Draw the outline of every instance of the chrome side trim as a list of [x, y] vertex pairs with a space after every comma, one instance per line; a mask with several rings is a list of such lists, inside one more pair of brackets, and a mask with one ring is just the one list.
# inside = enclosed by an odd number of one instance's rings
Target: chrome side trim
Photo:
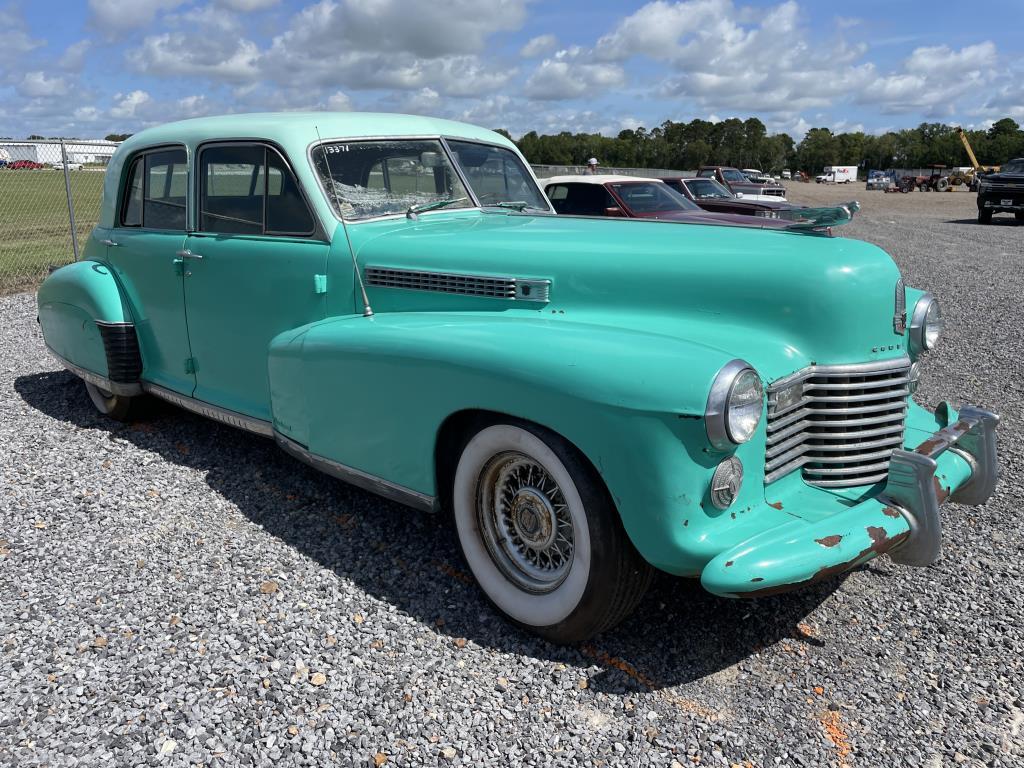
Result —
[[925, 319], [930, 306], [935, 299], [931, 292], [925, 292], [918, 300], [914, 307], [911, 317], [909, 328], [909, 343], [911, 351], [918, 354], [928, 351], [925, 346], [924, 335], [924, 329]]
[[312, 453], [303, 446], [274, 430], [273, 436], [278, 446], [288, 454], [316, 469], [343, 481], [391, 500], [424, 511], [432, 511], [435, 507], [435, 498], [354, 468]]
[[905, 283], [901, 276], [897, 281], [895, 289], [895, 304], [893, 320], [893, 325], [894, 333], [901, 336], [905, 333], [907, 324], [906, 298]]
[[142, 391], [160, 398], [191, 412], [234, 427], [256, 434], [270, 438], [274, 432], [271, 423], [212, 405], [181, 394], [149, 382], [142, 382]]
[[69, 362], [46, 345], [47, 351], [64, 367], [85, 381], [116, 395], [131, 396], [141, 394], [142, 388], [140, 384], [136, 382], [126, 383], [116, 382]]

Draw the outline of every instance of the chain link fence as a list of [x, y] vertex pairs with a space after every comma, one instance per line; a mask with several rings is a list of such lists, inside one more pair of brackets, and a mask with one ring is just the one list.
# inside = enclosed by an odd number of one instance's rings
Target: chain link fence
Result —
[[103, 184], [107, 165], [118, 144], [112, 142], [68, 141], [20, 141], [0, 140], [0, 295], [33, 289], [51, 268], [75, 261], [81, 243], [98, 221]]

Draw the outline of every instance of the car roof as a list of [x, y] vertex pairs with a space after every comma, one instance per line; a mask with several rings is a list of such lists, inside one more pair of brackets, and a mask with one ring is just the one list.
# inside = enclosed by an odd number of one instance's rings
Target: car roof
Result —
[[321, 137], [324, 141], [333, 139], [449, 136], [514, 146], [511, 141], [492, 131], [465, 123], [437, 118], [391, 113], [353, 112], [287, 112], [283, 113], [253, 113], [203, 117], [168, 123], [146, 129], [130, 137], [124, 144], [141, 145], [202, 141], [236, 138], [263, 138], [283, 144], [292, 143], [297, 134], [301, 134], [306, 145]]
[[607, 183], [640, 182], [659, 182], [663, 180], [656, 178], [652, 178], [632, 176], [609, 174], [588, 174], [586, 175], [568, 175], [556, 176], [540, 180], [542, 185], [547, 186], [557, 183], [577, 183], [601, 185]]

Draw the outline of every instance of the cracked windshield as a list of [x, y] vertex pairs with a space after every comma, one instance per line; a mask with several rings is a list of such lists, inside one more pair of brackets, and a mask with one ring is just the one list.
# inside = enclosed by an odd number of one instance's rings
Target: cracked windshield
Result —
[[[352, 142], [329, 143], [315, 149], [313, 154], [315, 167], [330, 201], [338, 213], [347, 220], [356, 220], [392, 214], [405, 214], [410, 208], [423, 209], [443, 207], [450, 209], [472, 207], [473, 202], [438, 140], [407, 140], [402, 141]], [[508, 150], [465, 142], [450, 143], [481, 204], [548, 210], [541, 193], [516, 155]]]

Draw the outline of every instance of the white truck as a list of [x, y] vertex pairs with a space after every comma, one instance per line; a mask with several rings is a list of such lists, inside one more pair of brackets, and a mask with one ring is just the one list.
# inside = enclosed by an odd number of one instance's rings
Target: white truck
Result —
[[816, 183], [851, 183], [857, 181], [857, 165], [843, 165], [841, 166], [827, 166], [823, 169], [823, 173], [815, 177]]

